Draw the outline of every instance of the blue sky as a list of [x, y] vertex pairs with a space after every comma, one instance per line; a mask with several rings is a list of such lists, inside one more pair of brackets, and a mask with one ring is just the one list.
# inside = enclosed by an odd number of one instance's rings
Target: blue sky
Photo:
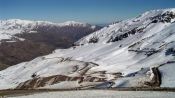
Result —
[[39, 20], [44, 20], [56, 22], [62, 22], [71, 20], [90, 23], [95, 24], [109, 23], [116, 20], [124, 19], [134, 17], [148, 10], [157, 9], [167, 8], [171, 8], [175, 7], [175, 0], [0, 0], [0, 19], [18, 19]]

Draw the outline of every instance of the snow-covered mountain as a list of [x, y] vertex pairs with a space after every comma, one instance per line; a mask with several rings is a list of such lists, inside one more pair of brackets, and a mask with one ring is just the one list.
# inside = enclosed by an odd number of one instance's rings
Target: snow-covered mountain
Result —
[[86, 88], [93, 87], [97, 88], [120, 87], [175, 87], [175, 79], [174, 75], [175, 63], [175, 9], [168, 9], [154, 10], [146, 12], [139, 16], [135, 18], [126, 20], [119, 22], [113, 24], [103, 28], [83, 38], [76, 42], [74, 46], [68, 49], [58, 49], [49, 55], [39, 57], [31, 61], [18, 64], [8, 68], [0, 72], [0, 89], [15, 88], [21, 89], [38, 88], [55, 88], [59, 89], [80, 88]]
[[0, 21], [0, 70], [6, 68], [10, 65], [12, 65], [31, 60], [39, 56], [45, 55], [50, 53], [54, 50], [58, 48], [68, 48], [72, 46], [72, 44], [81, 38], [91, 33], [100, 29], [101, 27], [84, 23], [77, 22], [73, 21], [69, 21], [64, 23], [54, 23], [46, 21], [34, 21], [15, 19], [11, 19], [9, 20], [4, 20]]
[[[30, 33], [34, 33], [38, 32], [35, 30], [40, 27], [47, 27], [48, 29], [52, 27], [58, 27], [73, 26], [78, 27], [76, 26], [81, 27], [88, 27], [95, 28], [95, 26], [91, 26], [90, 24], [77, 22], [73, 21], [69, 21], [62, 23], [54, 23], [46, 21], [35, 21], [25, 20], [15, 19], [12, 19], [8, 20], [0, 20], [0, 40], [5, 39], [11, 39], [16, 34], [27, 32]], [[24, 40], [22, 39], [18, 38], [20, 39], [18, 40]]]

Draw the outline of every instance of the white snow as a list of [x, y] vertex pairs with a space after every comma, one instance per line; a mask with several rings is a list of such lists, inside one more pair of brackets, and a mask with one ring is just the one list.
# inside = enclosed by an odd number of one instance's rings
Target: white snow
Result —
[[[74, 61], [70, 62], [66, 62], [58, 63], [60, 57], [66, 58], [69, 57], [74, 60], [77, 60], [87, 62], [94, 62], [100, 66], [91, 66], [90, 70], [88, 70], [87, 74], [101, 71], [105, 71], [106, 74], [113, 73], [121, 73], [124, 78], [120, 78], [115, 80], [112, 80], [114, 76], [104, 76], [109, 80], [115, 81], [115, 87], [132, 87], [139, 86], [143, 85], [143, 82], [149, 80], [151, 75], [143, 71], [145, 73], [139, 73], [134, 76], [127, 76], [138, 72], [142, 72], [143, 67], [145, 69], [152, 67], [156, 67], [169, 61], [175, 61], [175, 56], [171, 55], [166, 55], [167, 49], [175, 47], [175, 23], [151, 23], [150, 17], [152, 17], [163, 13], [167, 11], [173, 11], [175, 14], [175, 9], [166, 9], [164, 10], [155, 10], [147, 12], [138, 17], [131, 19], [119, 22], [120, 23], [113, 24], [89, 35], [76, 42], [79, 46], [68, 48], [70, 49], [59, 49], [55, 50], [52, 54], [37, 58], [31, 61], [15, 65], [6, 69], [7, 70], [0, 71], [0, 88], [6, 87], [8, 88], [17, 86], [20, 83], [30, 79], [32, 74], [35, 73], [41, 77], [44, 77], [58, 74], [72, 76], [70, 75], [77, 76], [79, 75], [76, 73], [70, 74], [74, 67], [72, 66], [78, 65], [80, 69], [85, 65], [81, 62]], [[162, 87], [175, 87], [175, 79], [173, 75], [173, 65], [165, 65], [159, 68], [163, 74], [163, 78]], [[136, 28], [144, 28], [143, 31], [136, 32], [135, 34], [128, 35], [128, 37], [118, 41], [107, 43], [113, 37], [119, 36], [128, 32]], [[98, 38], [98, 43], [89, 43], [90, 38]], [[63, 82], [61, 86], [67, 86], [67, 82]], [[151, 55], [148, 54], [153, 51], [154, 53]], [[53, 85], [49, 87], [56, 88]], [[74, 23], [73, 21], [68, 23]], [[137, 50], [139, 52], [133, 52]], [[57, 86], [61, 84], [55, 84]]]
[[175, 75], [174, 77], [175, 73], [175, 70], [174, 72], [175, 66], [175, 64], [169, 64], [165, 65], [161, 67], [160, 68], [161, 73], [162, 77], [162, 83], [161, 87], [175, 87]]
[[85, 90], [81, 91], [69, 91], [53, 92], [49, 92], [34, 94], [22, 96], [6, 97], [9, 98], [59, 98], [57, 97], [62, 98], [173, 98], [175, 97], [175, 93], [173, 92], [162, 92], [146, 91], [136, 91], [138, 92], [132, 91], [116, 91], [100, 90]]

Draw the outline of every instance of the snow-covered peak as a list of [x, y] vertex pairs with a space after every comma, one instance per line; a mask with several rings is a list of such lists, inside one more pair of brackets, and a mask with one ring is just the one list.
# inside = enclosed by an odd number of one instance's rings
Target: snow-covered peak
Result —
[[49, 25], [62, 26], [87, 26], [87, 23], [83, 23], [74, 21], [69, 21], [61, 23], [55, 23], [47, 21], [32, 21], [28, 20], [14, 19], [10, 19], [8, 20], [1, 20], [1, 24], [12, 25], [18, 25], [16, 24], [23, 25], [37, 25], [35, 24], [40, 25], [47, 25], [45, 24]]
[[55, 23], [47, 21], [32, 21], [28, 20], [14, 19], [11, 19], [7, 20], [0, 20], [0, 40], [5, 39], [10, 39], [13, 35], [21, 33], [26, 32], [26, 31], [30, 33], [30, 31], [32, 32], [36, 32], [34, 31], [33, 30], [39, 27], [44, 27], [49, 29], [50, 28], [55, 27], [53, 28], [58, 28], [67, 26], [76, 27], [87, 27], [93, 29], [95, 28], [93, 27], [97, 27], [86, 23], [77, 22], [73, 21], [69, 21], [62, 23]]
[[[124, 33], [127, 37], [131, 35], [133, 35], [129, 33], [134, 33], [145, 32], [148, 27], [153, 26], [162, 25], [161, 28], [158, 28], [157, 31], [164, 28], [167, 25], [171, 24], [175, 22], [175, 8], [170, 8], [172, 9], [166, 9], [154, 10], [148, 11], [144, 13], [137, 17], [131, 19], [125, 20], [118, 22], [112, 24], [106, 27], [102, 28], [102, 29], [91, 34], [79, 40], [79, 41], [75, 43], [79, 45], [93, 43], [95, 43], [99, 42], [104, 43], [110, 42], [111, 39], [112, 41], [115, 37], [119, 36], [122, 36]], [[154, 33], [156, 33], [155, 31]], [[119, 39], [121, 39], [120, 37]]]
[[85, 23], [78, 22], [74, 21], [67, 21], [63, 23], [60, 23], [60, 25], [67, 26], [89, 26], [89, 24]]
[[167, 13], [173, 13], [171, 14], [175, 15], [175, 8], [170, 8], [168, 9], [163, 9], [153, 10], [147, 11], [139, 16], [140, 17], [135, 17], [138, 19], [143, 19], [141, 20], [146, 19], [148, 19], [152, 17], [159, 16], [157, 15], [162, 16], [160, 15], [166, 16]]
[[174, 12], [175, 14], [175, 8], [168, 8], [166, 9], [160, 9], [147, 11], [146, 12], [142, 14], [144, 16], [152, 13], [153, 14], [162, 14], [168, 12]]

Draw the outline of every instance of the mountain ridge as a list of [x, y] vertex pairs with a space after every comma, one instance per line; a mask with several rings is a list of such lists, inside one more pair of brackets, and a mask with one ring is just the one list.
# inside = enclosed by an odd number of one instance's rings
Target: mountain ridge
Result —
[[75, 43], [74, 46], [67, 49], [58, 49], [54, 51], [51, 54], [35, 58], [34, 60], [28, 62], [24, 62], [13, 66], [6, 69], [0, 72], [0, 87], [5, 89], [9, 88], [28, 89], [50, 89], [55, 88], [59, 89], [94, 88], [106, 88], [129, 87], [145, 87], [149, 88], [160, 87], [168, 87], [172, 88], [175, 87], [174, 69], [175, 50], [175, 12], [174, 8], [172, 9], [165, 9], [159, 10], [149, 11], [137, 17], [119, 22], [105, 27], [91, 34], [84, 37]]
[[[67, 48], [71, 47], [73, 43], [83, 36], [84, 36], [93, 32], [101, 28], [97, 26], [88, 24], [86, 23], [82, 23], [73, 21], [69, 21], [64, 23], [54, 23], [46, 21], [35, 21], [25, 20], [15, 19], [12, 19], [8, 20], [0, 21], [0, 62], [3, 69], [9, 66], [34, 59], [36, 57], [44, 55], [51, 53], [54, 49], [59, 48]], [[31, 50], [35, 48], [35, 51]]]

